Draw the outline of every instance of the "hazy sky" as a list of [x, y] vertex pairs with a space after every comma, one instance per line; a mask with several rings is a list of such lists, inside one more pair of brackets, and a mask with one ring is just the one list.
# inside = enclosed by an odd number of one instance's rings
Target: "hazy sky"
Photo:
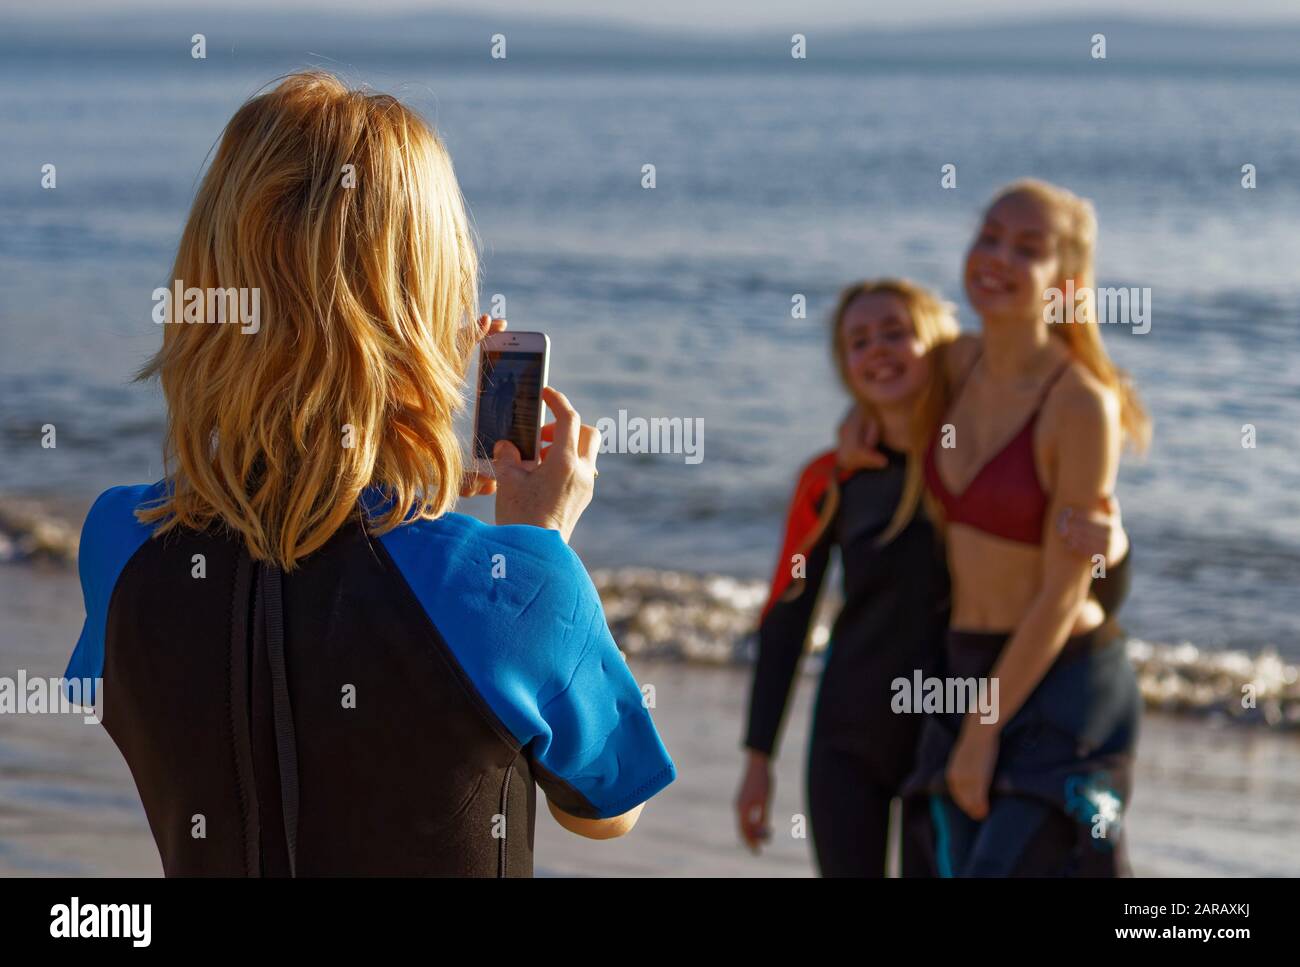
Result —
[[[366, 11], [443, 8], [478, 13], [517, 13], [532, 17], [557, 16], [625, 22], [677, 29], [750, 29], [767, 26], [888, 25], [951, 24], [976, 20], [1109, 13], [1126, 16], [1191, 19], [1223, 23], [1300, 21], [1300, 0], [1122, 0], [1118, 3], [1093, 0], [912, 0], [853, 2], [849, 0], [543, 0], [364, 0], [277, 0], [274, 9]], [[41, 12], [104, 10], [103, 0], [48, 0]], [[265, 0], [187, 0], [191, 5], [232, 10], [266, 8]], [[158, 8], [179, 9], [188, 4], [153, 0], [115, 0], [111, 8], [120, 11]], [[0, 0], [6, 8], [18, 0]]]

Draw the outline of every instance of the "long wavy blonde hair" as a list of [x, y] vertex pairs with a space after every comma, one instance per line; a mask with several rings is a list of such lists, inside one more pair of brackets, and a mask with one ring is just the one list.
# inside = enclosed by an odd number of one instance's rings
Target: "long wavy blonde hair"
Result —
[[[161, 350], [141, 370], [138, 378], [160, 377], [168, 414], [165, 447], [167, 496], [136, 513], [156, 534], [182, 528], [205, 529], [218, 521], [241, 536], [253, 557], [291, 569], [356, 514], [361, 492], [373, 485], [393, 498], [371, 525], [374, 534], [389, 530], [408, 517], [435, 518], [450, 508], [458, 495], [463, 460], [453, 427], [476, 331], [478, 256], [450, 156], [432, 128], [416, 113], [391, 96], [349, 89], [327, 72], [296, 73], [245, 103], [228, 123], [181, 236], [172, 274], [184, 287], [259, 289], [260, 318], [255, 328], [227, 324], [198, 324], [180, 306], [170, 305]], [[215, 323], [199, 306], [201, 323]]]
[[[1097, 237], [1097, 219], [1091, 202], [1060, 186], [1037, 179], [1025, 178], [1006, 186], [995, 197], [988, 208], [1009, 197], [1027, 197], [1041, 205], [1055, 223], [1057, 249], [1063, 279], [1072, 279], [1077, 291], [1095, 291], [1095, 256]], [[1126, 444], [1139, 453], [1147, 449], [1151, 435], [1151, 421], [1129, 375], [1114, 364], [1104, 346], [1097, 316], [1097, 298], [1090, 298], [1079, 304], [1085, 316], [1084, 321], [1050, 326], [1049, 331], [1064, 340], [1073, 356], [1099, 380], [1116, 394], [1120, 405], [1120, 423]]]

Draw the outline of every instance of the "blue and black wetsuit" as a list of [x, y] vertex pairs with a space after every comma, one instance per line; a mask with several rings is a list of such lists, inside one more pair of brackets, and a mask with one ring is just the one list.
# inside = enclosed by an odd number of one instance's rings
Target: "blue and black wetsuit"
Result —
[[[989, 790], [989, 814], [978, 822], [961, 810], [947, 792], [945, 772], [964, 717], [954, 712], [928, 716], [917, 754], [917, 765], [904, 790], [910, 841], [928, 854], [938, 876], [1114, 877], [1129, 874], [1124, 820], [1132, 793], [1131, 771], [1141, 706], [1137, 683], [1126, 653], [1124, 636], [1109, 622], [1094, 631], [1071, 637], [1046, 675], [1001, 732], [995, 773]], [[1011, 635], [949, 631], [944, 660], [946, 675], [974, 682], [988, 676]]]
[[[1141, 697], [1126, 648], [1126, 635], [1114, 619], [1129, 591], [1131, 554], [1127, 554], [1102, 578], [1093, 580], [1093, 592], [1108, 617], [1099, 628], [1069, 638], [1052, 666], [1000, 733], [998, 759], [989, 792], [990, 812], [979, 822], [964, 813], [947, 793], [946, 768], [961, 730], [963, 715], [953, 710], [927, 716], [917, 751], [916, 767], [903, 788], [906, 837], [938, 876], [1042, 876], [1115, 877], [1129, 874], [1124, 820], [1132, 794], [1133, 756], [1139, 728]], [[973, 683], [988, 678], [1012, 634], [948, 630], [941, 664], [944, 676]]]
[[[941, 652], [948, 615], [949, 587], [943, 548], [923, 510], [888, 543], [879, 544], [903, 493], [905, 456], [887, 450], [888, 466], [845, 476], [836, 471], [834, 452], [815, 459], [802, 472], [789, 512], [785, 540], [759, 630], [759, 652], [753, 680], [745, 746], [771, 755], [776, 747], [787, 702], [833, 547], [838, 547], [843, 571], [844, 604], [834, 623], [816, 701], [806, 777], [809, 820], [819, 871], [825, 876], [884, 876], [890, 804], [912, 767], [923, 717], [891, 711], [894, 679], [933, 674]], [[928, 856], [904, 842], [901, 861], [904, 875], [929, 875]], [[809, 549], [804, 547], [825, 511], [832, 511], [820, 537]], [[803, 550], [807, 575], [800, 583], [792, 558]], [[839, 491], [833, 512], [826, 502], [833, 487]]]
[[458, 514], [411, 522], [377, 538], [366, 533], [361, 512], [289, 573], [251, 560], [239, 537], [217, 526], [204, 533], [180, 530], [156, 538], [133, 516], [136, 508], [163, 495], [162, 484], [109, 489], [95, 502], [83, 529], [79, 565], [88, 616], [66, 674], [69, 679], [102, 680], [100, 719], [130, 766], [167, 875], [309, 875], [352, 874], [531, 876], [536, 782], [561, 810], [579, 817], [606, 818], [624, 813], [670, 784], [676, 774], [627, 665], [609, 633], [598, 596], [581, 562], [555, 531], [523, 526], [492, 527]]

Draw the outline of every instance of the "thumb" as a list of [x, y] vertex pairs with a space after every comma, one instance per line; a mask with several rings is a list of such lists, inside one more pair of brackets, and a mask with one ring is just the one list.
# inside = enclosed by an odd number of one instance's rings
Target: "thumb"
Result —
[[500, 440], [494, 445], [493, 456], [493, 463], [497, 472], [516, 470], [521, 469], [522, 462], [520, 453], [515, 445], [507, 440]]

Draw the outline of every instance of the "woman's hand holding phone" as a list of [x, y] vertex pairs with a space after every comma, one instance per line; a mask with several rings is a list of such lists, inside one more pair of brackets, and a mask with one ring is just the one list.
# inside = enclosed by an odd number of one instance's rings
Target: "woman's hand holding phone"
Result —
[[542, 441], [551, 444], [543, 449], [536, 464], [524, 464], [516, 446], [503, 440], [497, 443], [492, 457], [496, 478], [496, 521], [498, 525], [525, 524], [558, 530], [567, 543], [578, 520], [592, 498], [601, 438], [598, 429], [581, 424], [579, 415], [562, 393], [550, 386], [542, 390], [543, 401], [557, 419], [542, 429]]
[[[493, 457], [494, 477], [472, 471], [466, 474], [460, 491], [462, 497], [496, 494], [496, 524], [526, 524], [559, 530], [566, 543], [582, 513], [590, 502], [594, 489], [595, 463], [600, 447], [600, 434], [594, 427], [582, 425], [577, 413], [564, 395], [551, 387], [542, 389], [542, 399], [557, 419], [541, 428], [542, 442], [550, 445], [543, 448], [535, 465], [525, 464], [515, 446], [505, 440], [497, 443]], [[477, 321], [479, 341], [506, 329], [508, 320], [482, 315]]]

